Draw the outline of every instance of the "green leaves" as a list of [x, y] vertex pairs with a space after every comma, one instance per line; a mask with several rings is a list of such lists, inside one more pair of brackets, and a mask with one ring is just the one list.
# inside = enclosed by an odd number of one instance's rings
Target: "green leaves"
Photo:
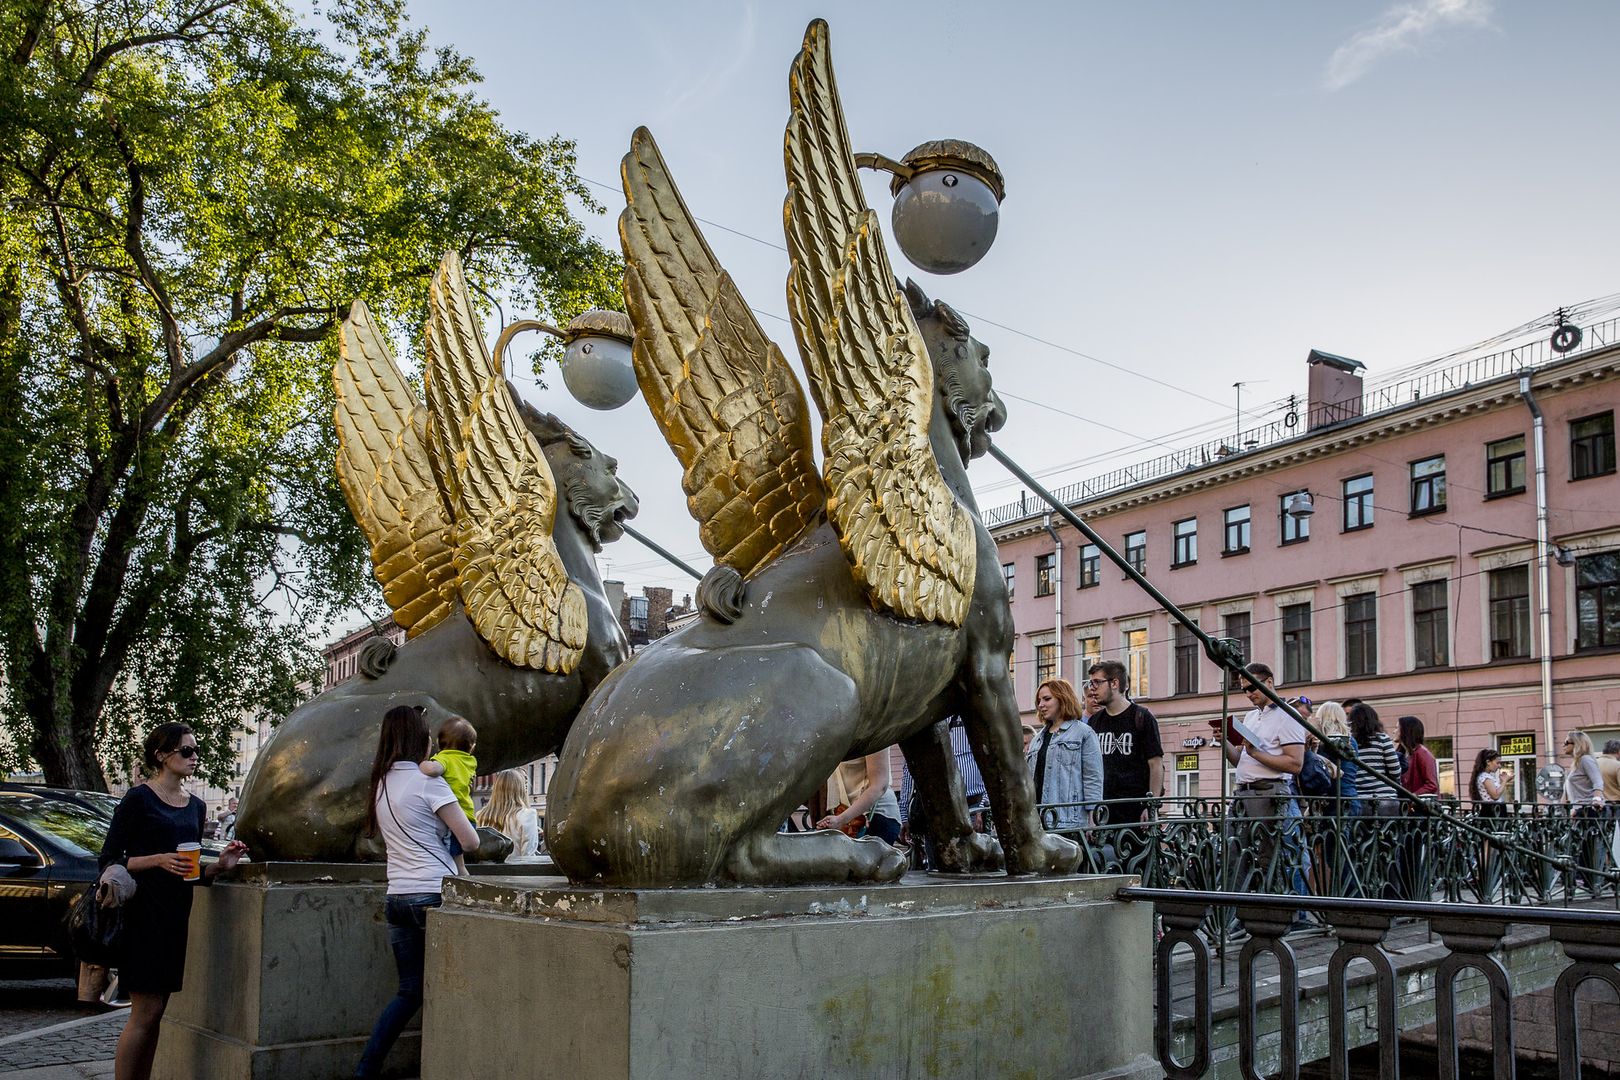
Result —
[[315, 669], [309, 638], [360, 600], [377, 606], [364, 548], [334, 485], [328, 378], [337, 325], [356, 296], [412, 341], [423, 319], [427, 279], [443, 250], [461, 250], [472, 282], [560, 323], [587, 307], [617, 305], [620, 264], [571, 217], [569, 198], [594, 209], [566, 139], [510, 132], [473, 90], [479, 76], [465, 57], [431, 49], [397, 0], [349, 0], [336, 5], [323, 32], [270, 0], [120, 0], [116, 3], [0, 1], [0, 454], [8, 483], [0, 502], [0, 625], [6, 664], [0, 728], [54, 780], [100, 786], [96, 754], [121, 760], [151, 722], [182, 717], [213, 740], [258, 714], [284, 712], [295, 682]]

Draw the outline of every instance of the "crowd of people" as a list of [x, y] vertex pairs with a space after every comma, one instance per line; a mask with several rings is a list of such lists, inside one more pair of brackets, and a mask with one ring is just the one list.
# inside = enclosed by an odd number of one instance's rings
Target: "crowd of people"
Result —
[[[1305, 843], [1301, 823], [1311, 813], [1372, 820], [1402, 816], [1409, 801], [1439, 795], [1439, 771], [1420, 718], [1402, 715], [1392, 740], [1373, 705], [1358, 699], [1315, 704], [1303, 697], [1290, 701], [1327, 736], [1322, 743], [1275, 701], [1274, 672], [1261, 662], [1243, 668], [1243, 687], [1253, 708], [1239, 721], [1232, 717], [1211, 724], [1225, 759], [1235, 770], [1231, 816], [1272, 823], [1254, 832], [1260, 864], [1278, 861], [1295, 892], [1323, 891], [1322, 864], [1334, 861], [1333, 832], [1321, 833], [1314, 851]], [[466, 872], [462, 856], [480, 848], [479, 825], [507, 837], [517, 858], [535, 856], [540, 825], [521, 772], [511, 769], [493, 777], [489, 800], [475, 812], [469, 788], [477, 771], [475, 730], [461, 717], [440, 724], [437, 752], [422, 708], [403, 704], [384, 714], [371, 777], [367, 831], [384, 842], [387, 880], [385, 919], [399, 979], [357, 1066], [356, 1077], [379, 1076], [386, 1055], [422, 1004], [427, 911], [442, 904], [442, 879]], [[203, 866], [198, 856], [205, 831], [232, 836], [236, 806], [210, 831], [202, 801], [182, 787], [197, 768], [197, 739], [186, 724], [165, 723], [152, 730], [143, 747], [145, 781], [132, 787], [117, 806], [100, 859], [102, 902], [121, 904], [126, 934], [118, 974], [133, 1004], [117, 1049], [117, 1080], [149, 1077], [168, 997], [182, 988], [193, 886], [206, 886], [248, 854], [246, 846], [231, 838], [215, 861]], [[1081, 692], [1062, 677], [1043, 680], [1034, 699], [1039, 725], [1027, 744], [1026, 764], [1047, 828], [1073, 834], [1106, 828], [1114, 839], [1143, 826], [1164, 797], [1164, 752], [1155, 714], [1129, 697], [1127, 668], [1115, 660], [1093, 663]], [[887, 750], [844, 762], [831, 779], [827, 810], [814, 825], [893, 843], [910, 841], [919, 864], [927, 864], [928, 838], [911, 833], [914, 788], [908, 770], [896, 797]], [[1588, 734], [1577, 730], [1567, 736], [1564, 797], [1575, 816], [1620, 816], [1620, 740], [1609, 740], [1599, 758]], [[1507, 815], [1509, 789], [1498, 750], [1485, 747], [1475, 757], [1467, 789], [1476, 816], [1486, 820]], [[952, 718], [946, 729], [975, 829], [988, 829], [986, 787], [962, 718]], [[1396, 858], [1401, 865], [1420, 859], [1417, 835], [1402, 840]], [[1411, 875], [1402, 868], [1390, 877], [1396, 895]]]

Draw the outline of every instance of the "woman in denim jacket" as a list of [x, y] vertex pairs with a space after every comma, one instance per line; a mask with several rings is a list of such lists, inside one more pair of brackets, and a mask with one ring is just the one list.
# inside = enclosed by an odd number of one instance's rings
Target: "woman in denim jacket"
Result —
[[1059, 832], [1090, 828], [1093, 812], [1103, 793], [1103, 759], [1097, 734], [1080, 719], [1080, 705], [1074, 686], [1060, 677], [1040, 683], [1036, 695], [1036, 712], [1043, 725], [1030, 740], [1025, 757], [1034, 782], [1037, 805], [1051, 808], [1042, 812], [1046, 827]]

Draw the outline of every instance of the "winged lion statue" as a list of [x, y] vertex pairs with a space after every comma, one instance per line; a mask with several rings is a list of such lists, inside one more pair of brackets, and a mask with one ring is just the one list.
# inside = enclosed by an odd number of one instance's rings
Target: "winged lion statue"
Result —
[[434, 729], [451, 715], [463, 715], [477, 728], [480, 770], [496, 771], [556, 752], [587, 695], [630, 651], [600, 580], [594, 556], [639, 509], [635, 494], [616, 476], [617, 463], [554, 417], [523, 404], [485, 344], [457, 255], [447, 254], [432, 279], [425, 342], [424, 403], [417, 401], [366, 306], [357, 301], [343, 327], [340, 357], [334, 367], [339, 481], [351, 509], [369, 541], [376, 578], [407, 640], [399, 649], [380, 637], [361, 655], [362, 672], [308, 701], [283, 720], [256, 759], [243, 788], [237, 834], [261, 857], [303, 860], [348, 860], [373, 854], [360, 838], [370, 769], [383, 713], [394, 704], [422, 704]]
[[[647, 130], [637, 131], [621, 171], [628, 204], [620, 222], [638, 382], [681, 465], [688, 504], [716, 566], [698, 588], [703, 617], [642, 651], [598, 686], [574, 723], [548, 793], [548, 850], [573, 880], [625, 887], [892, 880], [905, 868], [898, 848], [832, 831], [785, 835], [777, 827], [844, 760], [899, 744], [915, 777], [942, 858], [949, 869], [1052, 873], [1073, 871], [1077, 846], [1040, 828], [1022, 754], [1022, 734], [1009, 671], [1013, 627], [994, 542], [978, 517], [966, 470], [1006, 418], [987, 368], [988, 352], [953, 309], [894, 279], [875, 215], [864, 203], [831, 66], [826, 23], [812, 22], [791, 73], [785, 218], [792, 322], [821, 422], [823, 461], [817, 472], [808, 409], [797, 379], [703, 239]], [[998, 821], [1001, 845], [972, 831], [942, 721], [962, 715]]]

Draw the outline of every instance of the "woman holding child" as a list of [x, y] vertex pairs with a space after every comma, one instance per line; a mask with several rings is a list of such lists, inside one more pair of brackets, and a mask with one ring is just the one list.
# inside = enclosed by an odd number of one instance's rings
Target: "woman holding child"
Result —
[[385, 842], [388, 885], [385, 914], [399, 978], [398, 992], [381, 1013], [355, 1073], [357, 1077], [380, 1077], [386, 1057], [402, 1031], [422, 1006], [426, 912], [442, 903], [442, 878], [458, 873], [458, 858], [451, 846], [452, 837], [465, 851], [478, 848], [478, 834], [443, 776], [421, 768], [430, 751], [429, 729], [420, 706], [396, 706], [385, 713], [371, 776], [367, 831]]

